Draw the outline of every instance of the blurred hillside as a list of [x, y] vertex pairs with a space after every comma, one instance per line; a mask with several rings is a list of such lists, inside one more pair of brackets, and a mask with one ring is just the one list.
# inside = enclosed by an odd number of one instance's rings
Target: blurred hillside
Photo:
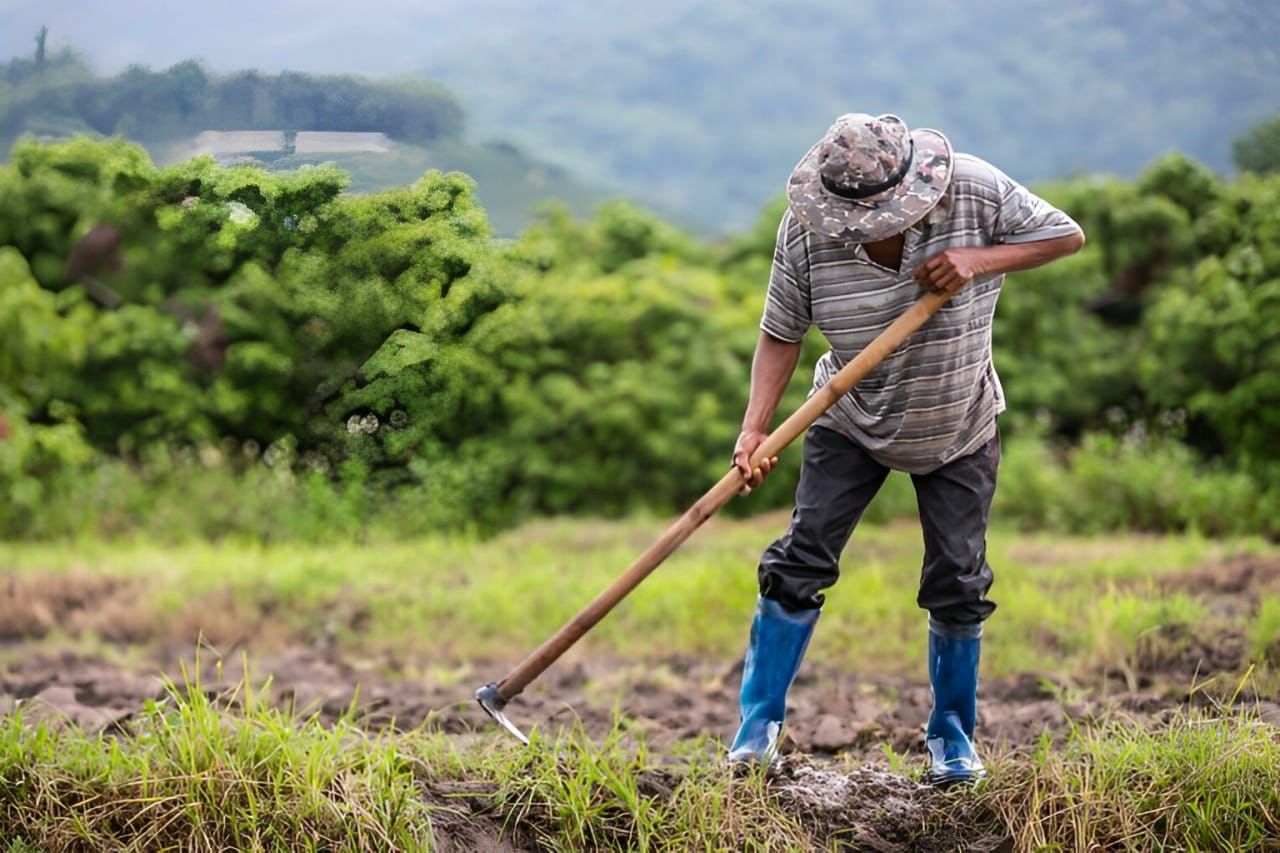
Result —
[[583, 177], [721, 231], [747, 227], [763, 202], [780, 192], [790, 168], [837, 114], [851, 110], [900, 112], [911, 124], [944, 128], [959, 148], [986, 156], [1024, 183], [1097, 171], [1130, 177], [1159, 154], [1177, 149], [1220, 171], [1230, 166], [1228, 141], [1275, 111], [1280, 84], [1280, 16], [1272, 0], [1087, 0], [1067, 4], [1045, 0], [993, 0], [960, 4], [929, 0], [887, 5], [814, 0], [800, 6], [775, 0], [569, 4], [566, 0], [439, 0], [430, 4], [377, 0], [354, 6], [330, 0], [277, 0], [270, 4], [224, 0], [217, 16], [176, 3], [159, 16], [145, 0], [123, 0], [106, 6], [70, 1], [43, 9], [29, 2], [0, 13], [0, 55], [27, 54], [32, 33], [43, 22], [105, 69], [140, 62], [161, 66], [199, 55], [211, 68], [424, 74], [452, 88], [465, 106], [473, 138], [504, 140]]
[[474, 178], [497, 235], [512, 237], [524, 229], [538, 203], [554, 199], [586, 214], [604, 195], [555, 165], [542, 162], [503, 142], [475, 143], [464, 135], [464, 112], [454, 95], [439, 85], [409, 76], [377, 80], [350, 75], [322, 75], [291, 72], [272, 74], [250, 71], [214, 75], [196, 60], [185, 60], [160, 71], [134, 65], [115, 75], [100, 76], [72, 48], [51, 52], [38, 42], [35, 51], [0, 64], [0, 160], [6, 157], [14, 141], [24, 134], [48, 141], [80, 134], [123, 137], [142, 143], [158, 164], [176, 163], [200, 154], [210, 154], [223, 164], [252, 164], [275, 172], [324, 163], [338, 163], [350, 176], [349, 191], [365, 193], [411, 184], [430, 169], [465, 172]]
[[1280, 89], [1280, 6], [1258, 0], [1141, 1], [1135, 0], [987, 0], [975, 4], [925, 0], [893, 5], [814, 0], [804, 3], [650, 1], [643, 6], [608, 0], [572, 16], [547, 16], [531, 4], [507, 0], [486, 51], [473, 51], [467, 38], [435, 44], [423, 70], [458, 91], [481, 132], [501, 129], [537, 153], [572, 164], [586, 176], [608, 178], [645, 198], [656, 198], [705, 222], [730, 228], [747, 224], [765, 199], [781, 191], [789, 170], [837, 114], [850, 111], [899, 113], [910, 125], [943, 128], [958, 148], [985, 156], [1025, 182], [1096, 171], [1131, 176], [1154, 157], [1175, 149], [1222, 170], [1230, 164], [1226, 140], [1275, 110]]

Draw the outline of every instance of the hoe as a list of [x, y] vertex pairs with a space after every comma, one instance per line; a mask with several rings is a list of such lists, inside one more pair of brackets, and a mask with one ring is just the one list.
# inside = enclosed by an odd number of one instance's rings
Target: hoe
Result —
[[[511, 735], [527, 745], [528, 739], [504, 713], [505, 706], [591, 629], [742, 488], [745, 480], [735, 466], [665, 530], [617, 579], [554, 634], [533, 651], [503, 679], [478, 688], [475, 695], [482, 708]], [[763, 460], [776, 456], [925, 323], [953, 295], [948, 292], [927, 292], [922, 296], [768, 436], [750, 457], [751, 468], [755, 468]]]

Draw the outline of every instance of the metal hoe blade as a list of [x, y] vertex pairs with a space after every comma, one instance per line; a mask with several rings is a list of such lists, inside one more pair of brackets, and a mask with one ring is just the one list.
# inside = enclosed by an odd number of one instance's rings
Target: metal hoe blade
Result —
[[501, 695], [497, 683], [492, 682], [476, 690], [475, 699], [488, 715], [503, 728], [523, 744], [528, 745], [529, 740], [508, 718], [503, 712], [508, 700]]

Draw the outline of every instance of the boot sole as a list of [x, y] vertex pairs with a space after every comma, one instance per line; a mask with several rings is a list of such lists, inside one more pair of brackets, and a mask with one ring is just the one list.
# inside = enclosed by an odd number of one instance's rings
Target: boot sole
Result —
[[939, 788], [968, 783], [976, 783], [988, 777], [987, 771], [985, 769], [976, 771], [968, 770], [955, 770], [942, 773], [930, 773], [928, 779], [930, 785]]

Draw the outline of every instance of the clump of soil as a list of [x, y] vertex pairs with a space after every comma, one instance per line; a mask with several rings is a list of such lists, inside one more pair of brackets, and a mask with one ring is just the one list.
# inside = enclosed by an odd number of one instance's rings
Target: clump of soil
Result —
[[164, 691], [163, 679], [158, 675], [127, 672], [96, 657], [84, 657], [70, 652], [58, 653], [36, 652], [23, 656], [0, 671], [0, 708], [7, 714], [21, 705], [26, 722], [45, 722], [55, 726], [74, 725], [90, 733], [117, 729], [128, 721], [148, 699], [160, 698]]
[[138, 643], [150, 640], [155, 633], [156, 623], [153, 615], [137, 603], [143, 598], [141, 582], [130, 579], [74, 574], [7, 574], [0, 583], [0, 640], [8, 643], [44, 637], [55, 630], [74, 636], [93, 633], [109, 641], [121, 643]]
[[305, 646], [326, 650], [335, 646], [340, 636], [367, 630], [370, 614], [361, 602], [342, 596], [316, 606], [303, 618], [281, 619], [281, 612], [288, 609], [272, 598], [240, 595], [230, 588], [215, 589], [190, 598], [170, 613], [158, 608], [149, 593], [146, 579], [73, 572], [0, 573], [0, 644], [15, 646], [57, 634], [74, 639], [93, 637], [115, 645], [142, 647], [168, 657], [185, 654], [199, 643], [229, 651], [241, 648], [273, 649]]
[[873, 766], [865, 766], [846, 772], [838, 772], [805, 759], [784, 759], [770, 781], [770, 788], [785, 811], [796, 816], [814, 836], [842, 849], [888, 853], [947, 850], [988, 851], [1012, 850], [1010, 840], [952, 820], [938, 820], [949, 812], [949, 793]]
[[787, 812], [797, 815], [805, 826], [819, 837], [837, 838], [855, 849], [880, 851], [898, 850], [918, 837], [924, 824], [923, 801], [930, 792], [926, 787], [899, 775], [868, 767], [844, 775], [805, 762], [784, 761], [778, 773], [773, 788], [780, 803]]
[[1157, 590], [1161, 593], [1185, 593], [1203, 603], [1208, 614], [1206, 624], [1192, 625], [1174, 623], [1160, 626], [1139, 638], [1132, 661], [1126, 669], [1108, 672], [1110, 678], [1122, 680], [1129, 691], [1150, 687], [1161, 682], [1187, 686], [1200, 683], [1217, 674], [1235, 674], [1247, 668], [1250, 662], [1245, 629], [1257, 614], [1259, 604], [1265, 597], [1280, 595], [1280, 556], [1245, 554], [1206, 564], [1161, 578]]
[[431, 814], [433, 842], [440, 853], [469, 853], [480, 850], [507, 853], [538, 849], [535, 838], [518, 822], [504, 821], [494, 813], [491, 800], [498, 788], [490, 783], [436, 783], [425, 783], [422, 793], [426, 801], [434, 807]]
[[1169, 591], [1181, 591], [1210, 598], [1220, 604], [1255, 605], [1260, 594], [1280, 593], [1280, 556], [1247, 554], [1233, 557], [1220, 562], [1209, 563], [1162, 578], [1161, 589]]

